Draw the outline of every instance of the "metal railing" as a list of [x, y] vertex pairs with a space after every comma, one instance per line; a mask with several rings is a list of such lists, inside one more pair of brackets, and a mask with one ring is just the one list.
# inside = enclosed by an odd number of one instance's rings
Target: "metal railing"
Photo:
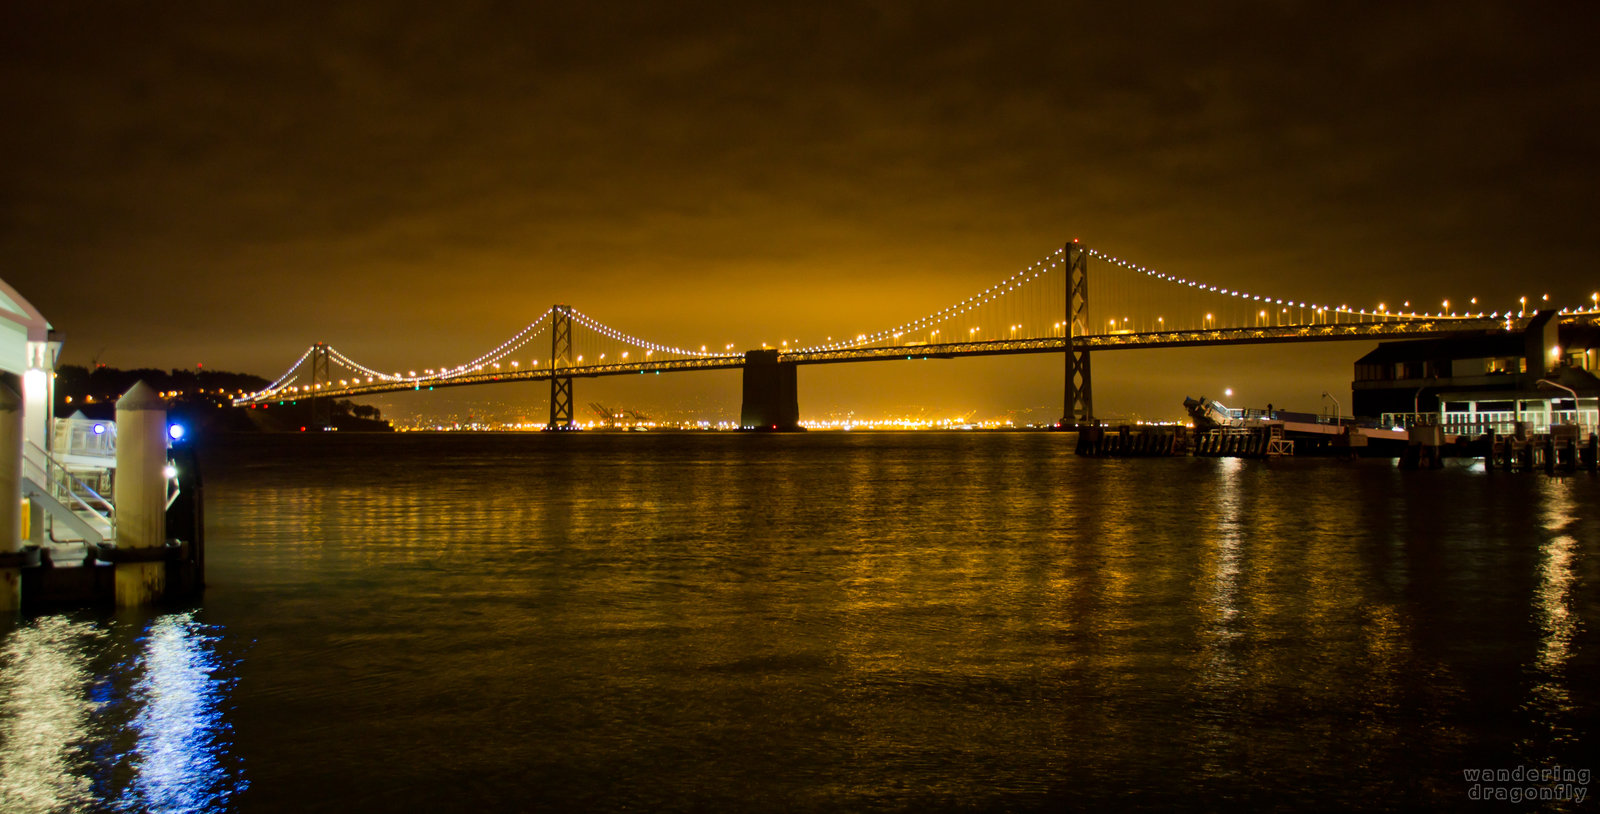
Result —
[[1526, 411], [1520, 412], [1502, 411], [1458, 411], [1407, 413], [1384, 413], [1382, 423], [1407, 429], [1417, 426], [1440, 425], [1445, 433], [1472, 436], [1490, 434], [1514, 436], [1520, 423], [1524, 431], [1530, 433], [1548, 433], [1553, 425], [1578, 426], [1580, 434], [1586, 436], [1593, 432], [1600, 423], [1600, 417], [1595, 410], [1560, 410], [1547, 413]]
[[31, 440], [25, 450], [23, 472], [24, 477], [33, 479], [54, 500], [71, 510], [85, 512], [106, 526], [106, 539], [114, 539], [115, 523], [115, 507], [113, 503], [71, 472], [68, 468]]
[[116, 450], [117, 427], [114, 421], [73, 418], [57, 418], [54, 422], [54, 434], [53, 449], [63, 456], [80, 455], [107, 458], [114, 457]]

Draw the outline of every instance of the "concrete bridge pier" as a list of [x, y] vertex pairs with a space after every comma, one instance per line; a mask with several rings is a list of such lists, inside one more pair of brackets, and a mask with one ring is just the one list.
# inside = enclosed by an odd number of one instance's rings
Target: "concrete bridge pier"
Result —
[[743, 372], [743, 393], [740, 425], [742, 429], [760, 431], [800, 431], [797, 391], [797, 365], [792, 362], [780, 362], [778, 349], [746, 351]]

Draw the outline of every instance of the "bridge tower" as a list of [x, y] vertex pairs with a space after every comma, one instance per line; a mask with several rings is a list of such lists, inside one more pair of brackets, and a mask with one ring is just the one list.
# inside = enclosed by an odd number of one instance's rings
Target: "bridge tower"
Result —
[[550, 414], [547, 430], [574, 430], [573, 415], [573, 386], [572, 377], [559, 375], [558, 370], [573, 367], [571, 324], [572, 306], [557, 304], [552, 309], [551, 389], [549, 402]]
[[1065, 383], [1064, 414], [1061, 422], [1062, 428], [1093, 426], [1092, 386], [1089, 349], [1076, 347], [1075, 338], [1088, 332], [1087, 303], [1087, 267], [1088, 251], [1075, 239], [1065, 246], [1065, 258], [1068, 280], [1066, 299], [1066, 313], [1068, 321], [1065, 345]]
[[319, 390], [331, 386], [331, 379], [329, 363], [329, 347], [326, 343], [318, 342], [314, 344], [309, 360], [311, 376], [310, 416], [307, 427], [316, 431], [326, 431], [331, 423], [332, 406], [330, 401], [319, 396]]

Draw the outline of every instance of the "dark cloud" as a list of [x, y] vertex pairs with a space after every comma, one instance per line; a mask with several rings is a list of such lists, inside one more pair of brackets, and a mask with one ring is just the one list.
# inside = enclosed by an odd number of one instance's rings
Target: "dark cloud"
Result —
[[[571, 302], [633, 332], [685, 344], [818, 336], [886, 326], [956, 300], [1073, 237], [1184, 275], [1338, 301], [1476, 296], [1510, 298], [1539, 285], [1574, 302], [1595, 288], [1598, 73], [1587, 53], [1596, 14], [1582, 4], [1009, 4], [876, 3], [843, 10], [773, 4], [501, 4], [13, 3], [0, 18], [0, 96], [9, 124], [0, 131], [0, 272], [70, 335], [69, 358], [83, 360], [104, 346], [110, 363], [172, 365], [192, 361], [268, 372], [320, 337], [383, 364], [474, 356], [556, 301]], [[1164, 401], [1173, 364], [1147, 353], [1125, 387]], [[949, 376], [947, 389], [974, 400], [1006, 374], [978, 363]], [[1054, 398], [1060, 383], [1039, 382], [1040, 399]], [[1316, 378], [1349, 378], [1344, 362]], [[1327, 387], [1306, 383], [1279, 403]]]

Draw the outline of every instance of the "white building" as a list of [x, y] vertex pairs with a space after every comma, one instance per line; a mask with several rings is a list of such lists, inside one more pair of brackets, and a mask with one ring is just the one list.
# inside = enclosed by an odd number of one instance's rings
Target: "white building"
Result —
[[48, 322], [36, 308], [4, 281], [0, 280], [0, 344], [0, 372], [14, 374], [21, 379], [21, 394], [24, 399], [24, 425], [25, 449], [28, 441], [42, 449], [49, 449], [52, 430], [51, 415], [53, 402], [54, 374], [61, 343]]

